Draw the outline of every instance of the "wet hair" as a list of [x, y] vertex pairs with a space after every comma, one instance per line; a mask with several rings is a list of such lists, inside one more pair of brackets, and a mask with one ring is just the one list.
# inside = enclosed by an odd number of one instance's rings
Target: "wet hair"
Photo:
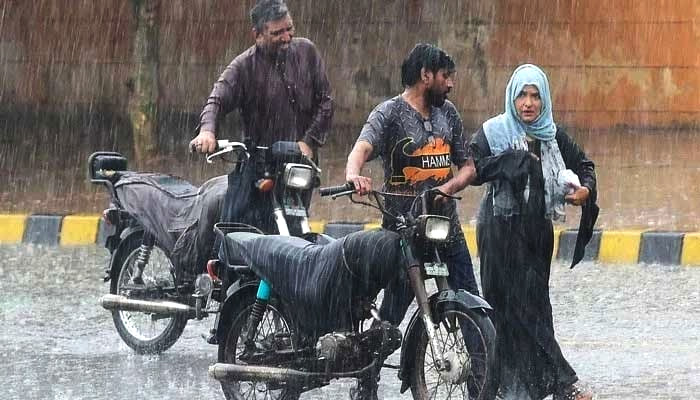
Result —
[[403, 62], [401, 66], [401, 82], [404, 87], [412, 86], [421, 79], [421, 69], [424, 68], [428, 71], [435, 73], [441, 69], [445, 69], [449, 72], [454, 72], [455, 68], [455, 64], [453, 60], [446, 52], [434, 45], [421, 43], [416, 45], [411, 51], [408, 56]]
[[262, 33], [267, 22], [274, 21], [283, 18], [289, 14], [288, 8], [287, 7], [283, 0], [259, 0], [250, 11], [250, 17], [254, 28], [258, 33]]

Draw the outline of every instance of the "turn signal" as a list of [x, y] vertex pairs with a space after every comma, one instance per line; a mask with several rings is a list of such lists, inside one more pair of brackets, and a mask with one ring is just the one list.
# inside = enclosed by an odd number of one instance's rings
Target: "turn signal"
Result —
[[271, 179], [259, 179], [256, 183], [255, 185], [258, 190], [262, 192], [268, 192], [272, 190], [274, 186], [274, 181]]

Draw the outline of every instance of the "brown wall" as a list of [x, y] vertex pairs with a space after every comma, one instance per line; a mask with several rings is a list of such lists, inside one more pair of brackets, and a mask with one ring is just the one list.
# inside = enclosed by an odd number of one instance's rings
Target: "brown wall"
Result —
[[[415, 42], [434, 41], [454, 55], [458, 62], [458, 83], [453, 96], [465, 119], [473, 125], [502, 108], [502, 90], [513, 67], [525, 61], [542, 65], [550, 76], [557, 119], [569, 126], [595, 128], [617, 126], [662, 126], [697, 123], [700, 101], [700, 2], [689, 0], [497, 0], [352, 0], [289, 0], [300, 33], [313, 39], [325, 56], [338, 105], [337, 124], [358, 125], [376, 103], [399, 90], [398, 65]], [[97, 1], [89, 0], [4, 0], [0, 8], [0, 99], [4, 102], [28, 103], [60, 109], [78, 103], [102, 103], [121, 108], [125, 106], [133, 23], [130, 0]], [[185, 111], [197, 112], [217, 75], [231, 58], [251, 43], [247, 13], [252, 0], [171, 0], [162, 2], [160, 57], [162, 82], [175, 82], [162, 88], [164, 105]]]
[[[597, 163], [601, 195], [600, 227], [634, 226], [673, 229], [698, 229], [700, 222], [694, 199], [700, 196], [697, 128], [700, 120], [700, 1], [685, 0], [288, 0], [300, 35], [311, 38], [324, 54], [336, 101], [335, 133], [322, 155], [324, 183], [333, 184], [342, 179], [344, 159], [369, 111], [380, 101], [399, 92], [399, 63], [417, 41], [434, 42], [449, 51], [458, 62], [457, 85], [452, 95], [470, 131], [488, 117], [503, 110], [503, 92], [510, 73], [519, 63], [539, 63], [549, 74], [554, 98], [555, 121], [569, 129]], [[0, 11], [0, 211], [93, 211], [105, 205], [103, 196], [85, 183], [83, 163], [89, 153], [96, 150], [117, 150], [131, 156], [131, 134], [126, 113], [134, 23], [131, 0], [1, 0]], [[230, 60], [252, 43], [247, 13], [253, 0], [161, 0], [160, 39], [161, 108], [159, 140], [164, 158], [154, 167], [200, 182], [216, 173], [184, 153], [185, 146], [196, 124], [198, 113], [216, 78]], [[367, 219], [362, 210], [348, 211], [316, 201], [317, 216], [324, 219]], [[466, 223], [474, 216], [479, 190], [469, 189], [460, 207]], [[379, 166], [369, 166], [373, 176], [379, 177]]]

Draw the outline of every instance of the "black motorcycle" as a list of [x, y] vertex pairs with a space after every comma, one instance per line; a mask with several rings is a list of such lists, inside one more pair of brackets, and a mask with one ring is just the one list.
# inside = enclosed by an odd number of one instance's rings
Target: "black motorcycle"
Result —
[[[245, 214], [273, 224], [259, 228], [268, 233], [308, 234], [309, 228], [306, 197], [318, 183], [319, 170], [311, 160], [302, 155], [296, 142], [278, 142], [269, 147], [252, 146], [220, 139], [217, 152], [207, 156], [207, 162], [224, 161], [231, 163], [232, 173], [211, 179], [198, 188], [183, 179], [169, 175], [128, 171], [126, 158], [116, 152], [96, 152], [88, 158], [88, 175], [92, 183], [105, 185], [111, 194], [110, 206], [103, 213], [103, 220], [110, 229], [105, 245], [112, 256], [104, 280], [110, 282], [110, 293], [100, 299], [101, 306], [111, 311], [116, 329], [124, 342], [138, 353], [159, 353], [171, 347], [178, 340], [189, 319], [200, 319], [219, 312], [227, 287], [220, 286], [233, 280], [213, 280], [205, 270], [208, 260], [218, 253], [213, 228], [224, 210], [227, 187], [232, 179], [237, 179], [244, 170], [255, 175], [249, 191], [262, 203]], [[216, 335], [208, 337], [209, 343], [216, 344]]]
[[[375, 207], [396, 224], [396, 231], [380, 230], [357, 232], [324, 244], [315, 244], [300, 238], [258, 234], [242, 229], [220, 232], [226, 251], [219, 265], [220, 270], [235, 270], [239, 280], [230, 287], [218, 327], [219, 343], [218, 362], [209, 368], [209, 375], [220, 381], [226, 399], [257, 398], [297, 399], [302, 392], [327, 385], [336, 378], [357, 378], [360, 397], [372, 398], [376, 392], [376, 381], [387, 357], [401, 347], [401, 361], [398, 367], [402, 393], [410, 388], [415, 399], [441, 398], [494, 399], [495, 391], [492, 376], [495, 357], [495, 330], [488, 314], [490, 307], [486, 301], [463, 290], [451, 290], [447, 283], [448, 267], [440, 260], [437, 248], [449, 238], [450, 218], [430, 214], [435, 194], [446, 195], [433, 189], [414, 197], [410, 213], [395, 215], [383, 208], [383, 197], [400, 195], [375, 191], [370, 193], [373, 203], [354, 200], [352, 185], [343, 186], [321, 189], [321, 196], [349, 196], [353, 202]], [[374, 303], [380, 291], [395, 279], [407, 279], [418, 305], [404, 334], [395, 327], [381, 319]], [[435, 279], [438, 291], [429, 296], [425, 283], [429, 279]]]

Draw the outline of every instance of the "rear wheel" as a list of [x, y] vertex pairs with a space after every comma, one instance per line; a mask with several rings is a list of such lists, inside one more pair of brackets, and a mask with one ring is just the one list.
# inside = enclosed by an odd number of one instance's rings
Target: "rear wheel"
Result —
[[[438, 347], [435, 355], [428, 341], [428, 337], [423, 324], [417, 329], [421, 329], [416, 352], [415, 364], [411, 376], [411, 387], [414, 399], [455, 399], [490, 400], [495, 398], [496, 390], [492, 375], [494, 370], [495, 354], [495, 330], [489, 318], [479, 310], [460, 308], [456, 309], [443, 309], [439, 315], [439, 327], [436, 331], [436, 340]], [[441, 359], [448, 367], [438, 371], [437, 364]]]
[[[219, 362], [237, 364], [251, 364], [260, 365], [259, 360], [265, 355], [278, 351], [295, 350], [294, 336], [291, 327], [291, 321], [276, 308], [268, 304], [257, 327], [254, 340], [255, 346], [253, 350], [247, 349], [245, 344], [248, 328], [248, 321], [255, 302], [255, 297], [252, 293], [235, 301], [239, 301], [232, 321], [219, 348]], [[264, 399], [295, 400], [299, 398], [300, 390], [289, 387], [273, 386], [261, 381], [238, 381], [234, 382], [220, 382], [226, 399]]]
[[[138, 234], [128, 238], [124, 248], [120, 249], [116, 257], [114, 266], [119, 266], [119, 271], [114, 271], [116, 276], [112, 276], [110, 293], [135, 299], [148, 300], [158, 300], [164, 298], [161, 289], [175, 288], [175, 281], [171, 262], [163, 250], [154, 245], [142, 275], [142, 281], [137, 284], [133, 281], [142, 235]], [[180, 314], [172, 316], [151, 313], [114, 310], [112, 316], [117, 331], [124, 342], [139, 354], [152, 354], [164, 351], [171, 347], [181, 335], [188, 321], [187, 315]]]

